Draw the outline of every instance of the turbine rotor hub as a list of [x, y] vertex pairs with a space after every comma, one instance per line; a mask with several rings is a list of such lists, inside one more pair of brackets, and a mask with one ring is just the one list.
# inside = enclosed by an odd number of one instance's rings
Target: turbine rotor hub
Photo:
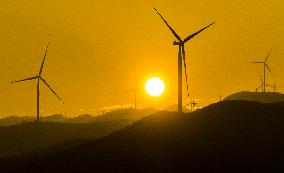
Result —
[[174, 40], [173, 45], [180, 45], [180, 46], [184, 44], [183, 42], [179, 42], [175, 41]]

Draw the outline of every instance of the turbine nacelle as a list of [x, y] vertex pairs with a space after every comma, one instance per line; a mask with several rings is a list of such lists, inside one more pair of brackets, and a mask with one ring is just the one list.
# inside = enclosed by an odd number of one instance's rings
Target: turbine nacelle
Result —
[[182, 46], [184, 45], [184, 42], [183, 41], [177, 42], [179, 41], [175, 41], [174, 40], [173, 45], [177, 45]]

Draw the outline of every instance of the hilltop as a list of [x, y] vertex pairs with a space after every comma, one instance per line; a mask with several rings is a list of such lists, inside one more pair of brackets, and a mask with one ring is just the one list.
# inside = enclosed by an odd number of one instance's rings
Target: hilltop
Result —
[[[85, 123], [91, 123], [101, 121], [105, 121], [124, 120], [135, 121], [151, 114], [155, 112], [157, 112], [157, 110], [149, 108], [147, 109], [134, 109], [131, 108], [127, 109], [120, 109], [108, 112], [105, 113], [99, 116], [94, 116], [90, 114], [85, 114], [73, 117], [67, 117], [61, 114], [57, 114], [45, 116], [40, 119], [41, 122], [48, 122], [67, 123], [72, 123], [76, 124]], [[19, 125], [25, 123], [32, 122], [36, 121], [36, 120], [35, 116], [22, 116], [22, 117], [13, 115], [15, 116], [11, 116], [0, 119], [0, 127], [2, 126], [6, 126]]]
[[235, 93], [225, 98], [224, 100], [238, 100], [253, 101], [263, 103], [270, 103], [283, 102], [284, 100], [284, 94], [283, 94], [276, 92], [264, 92], [266, 93], [261, 92], [257, 92], [241, 91], [242, 92]]
[[192, 113], [184, 114], [162, 111], [149, 116], [142, 119], [125, 128], [97, 140], [90, 141], [70, 149], [59, 151], [55, 154], [46, 156], [42, 155], [32, 159], [28, 156], [12, 158], [4, 160], [0, 160], [0, 167], [4, 165], [8, 169], [10, 164], [13, 171], [28, 172], [36, 172], [40, 170], [44, 172], [148, 172], [262, 172], [271, 172], [276, 170], [281, 164], [281, 157], [283, 160], [284, 132], [284, 103], [270, 104], [263, 104], [255, 102], [241, 101], [226, 101], [214, 104]]

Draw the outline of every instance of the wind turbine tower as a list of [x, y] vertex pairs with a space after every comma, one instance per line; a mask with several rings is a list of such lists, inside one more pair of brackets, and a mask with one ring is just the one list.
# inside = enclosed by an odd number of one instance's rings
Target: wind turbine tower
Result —
[[272, 49], [271, 48], [267, 56], [263, 62], [259, 61], [260, 62], [253, 62], [251, 63], [263, 64], [263, 78], [264, 76], [263, 85], [263, 92], [266, 92], [266, 85], [267, 87], [266, 80], [266, 70], [267, 68], [270, 72], [272, 75], [272, 73], [267, 63], [267, 61], [271, 53]]
[[261, 87], [263, 93], [264, 85], [263, 80], [260, 74], [260, 79], [261, 83], [256, 89], [256, 93]]
[[[48, 43], [43, 60], [40, 67], [39, 73], [35, 76], [12, 82], [10, 83], [14, 83], [21, 82], [31, 80], [37, 80], [37, 122], [39, 121], [40, 117], [40, 81], [42, 81], [51, 91], [58, 99], [62, 101], [62, 100], [51, 87], [43, 77], [42, 74], [45, 61], [46, 58], [49, 45], [49, 43]], [[63, 101], [62, 103], [64, 104]]]
[[158, 11], [155, 7], [154, 9], [161, 18], [163, 21], [167, 26], [177, 40], [173, 42], [173, 45], [175, 45], [179, 47], [178, 54], [178, 112], [182, 112], [182, 62], [183, 60], [185, 70], [185, 74], [187, 86], [187, 96], [189, 97], [188, 81], [187, 70], [187, 66], [185, 60], [185, 51], [184, 44], [186, 43], [204, 30], [206, 29], [215, 23], [216, 22], [214, 22], [209, 25], [190, 35], [184, 39], [181, 39], [181, 38], [168, 23]]

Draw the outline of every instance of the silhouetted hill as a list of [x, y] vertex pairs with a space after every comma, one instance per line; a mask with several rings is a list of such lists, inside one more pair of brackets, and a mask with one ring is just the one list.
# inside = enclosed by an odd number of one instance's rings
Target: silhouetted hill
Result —
[[39, 150], [48, 147], [64, 142], [65, 140], [82, 139], [88, 139], [86, 140], [95, 139], [107, 135], [132, 123], [132, 121], [124, 120], [116, 120], [118, 121], [99, 122], [84, 124], [80, 124], [44, 122], [36, 123], [37, 122], [32, 122], [14, 126], [0, 127], [0, 140], [1, 138], [0, 147], [0, 158], [16, 155]]
[[110, 133], [128, 125], [139, 119], [140, 119], [156, 111], [155, 109], [123, 109], [106, 113], [97, 117], [87, 114], [71, 118], [65, 117], [61, 114], [57, 114], [44, 117], [41, 119], [41, 123], [35, 123], [35, 118], [27, 117], [19, 117], [13, 116], [0, 120], [0, 124], [4, 125], [15, 124], [20, 124], [13, 126], [6, 126], [0, 127], [0, 139], [4, 139], [0, 143], [0, 158], [31, 152], [46, 148], [68, 140], [79, 139], [95, 139], [110, 134]]
[[[172, 104], [168, 106], [163, 109], [163, 110], [173, 112], [177, 112], [178, 110], [178, 104]], [[182, 108], [183, 112], [187, 112], [191, 110], [187, 110], [186, 106], [183, 106]]]
[[0, 119], [0, 126], [9, 126], [13, 125], [22, 124], [24, 122], [28, 122], [35, 121], [36, 119], [32, 117], [26, 116], [21, 117], [17, 116], [10, 116], [8, 117], [7, 117]]
[[[97, 116], [93, 116], [89, 114], [86, 114], [80, 115], [76, 117], [67, 117], [61, 114], [56, 114], [42, 117], [40, 122], [48, 122], [69, 123], [91, 123], [99, 121], [107, 121], [124, 120], [135, 121], [151, 114], [157, 111], [158, 110], [152, 109], [135, 109], [129, 108], [131, 109], [121, 109], [109, 112], [104, 113], [103, 115]], [[10, 116], [5, 118], [0, 119], [0, 127], [3, 126], [19, 125], [20, 124], [29, 122], [33, 122], [37, 119], [34, 117], [26, 116], [22, 117], [14, 116]]]
[[69, 118], [67, 121], [70, 123], [89, 123], [94, 122], [96, 121], [96, 117], [93, 116], [89, 114], [82, 114], [84, 115], [80, 115], [78, 116], [73, 118]]
[[83, 144], [70, 149], [63, 150], [51, 156], [46, 156], [42, 155], [29, 161], [30, 157], [22, 157], [0, 160], [0, 168], [2, 165], [2, 172], [10, 167], [15, 172], [59, 172], [139, 172], [232, 172], [272, 172], [278, 170], [282, 164], [284, 152], [283, 148], [284, 144], [284, 110], [283, 103], [279, 104], [263, 104], [254, 102], [240, 101], [226, 101], [214, 104], [200, 110], [187, 114], [181, 114], [165, 111], [156, 113], [141, 120], [125, 128], [100, 139]]
[[264, 93], [260, 92], [256, 92], [243, 91], [236, 93], [229, 96], [224, 99], [225, 100], [238, 100], [253, 101], [263, 103], [268, 103], [283, 102], [284, 100], [284, 95], [280, 93], [276, 92], [266, 92]]
[[142, 109], [135, 109], [129, 108], [131, 109], [121, 109], [106, 113], [102, 115], [97, 117], [96, 120], [96, 121], [100, 121], [121, 120], [129, 120], [136, 121], [140, 119], [150, 115], [156, 112], [157, 112], [157, 110], [152, 108]]
[[[42, 117], [40, 120], [42, 122], [48, 122], [67, 123], [77, 123], [75, 124], [84, 123], [91, 123], [96, 121], [96, 117], [88, 114], [81, 115], [74, 117], [67, 117], [61, 114], [53, 114], [55, 115], [50, 115]], [[36, 120], [36, 118], [31, 116], [25, 116], [21, 117], [17, 116], [10, 116], [8, 117], [7, 117], [0, 119], [0, 127], [3, 126], [8, 126], [19, 125], [24, 123], [35, 122]]]

